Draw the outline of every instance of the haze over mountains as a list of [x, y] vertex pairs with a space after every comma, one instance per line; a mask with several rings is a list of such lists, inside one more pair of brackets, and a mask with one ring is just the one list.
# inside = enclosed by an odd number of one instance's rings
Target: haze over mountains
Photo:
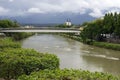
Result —
[[95, 19], [95, 18], [90, 16], [86, 14], [80, 15], [81, 14], [69, 13], [56, 13], [52, 14], [36, 14], [25, 16], [10, 17], [2, 17], [3, 19], [8, 18], [13, 20], [17, 20], [19, 22], [23, 24], [30, 24], [28, 23], [35, 24], [62, 24], [68, 19], [70, 19], [73, 24], [80, 24], [86, 21], [90, 21]]

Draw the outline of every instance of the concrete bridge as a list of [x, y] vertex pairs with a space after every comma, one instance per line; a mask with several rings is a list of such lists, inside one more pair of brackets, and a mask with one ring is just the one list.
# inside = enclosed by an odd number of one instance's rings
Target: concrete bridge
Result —
[[79, 35], [80, 31], [81, 30], [76, 29], [66, 28], [2, 28], [1, 30], [0, 28], [0, 33], [7, 32], [40, 32], [44, 33], [48, 32], [53, 33], [78, 33]]

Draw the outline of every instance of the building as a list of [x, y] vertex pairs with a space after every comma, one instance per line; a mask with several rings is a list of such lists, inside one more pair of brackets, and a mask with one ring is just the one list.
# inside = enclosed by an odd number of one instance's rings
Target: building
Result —
[[24, 26], [24, 28], [35, 28], [32, 26], [26, 25], [28, 26]]
[[84, 30], [84, 27], [80, 27], [79, 30], [82, 31]]
[[67, 21], [65, 23], [66, 26], [72, 26], [71, 20], [69, 19], [67, 19]]
[[0, 38], [6, 37], [6, 35], [4, 33], [0, 33]]

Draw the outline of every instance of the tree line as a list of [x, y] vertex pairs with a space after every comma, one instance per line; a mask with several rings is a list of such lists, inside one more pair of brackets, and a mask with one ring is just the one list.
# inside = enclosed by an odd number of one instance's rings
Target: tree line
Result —
[[4, 20], [0, 20], [0, 28], [9, 28], [14, 27], [12, 28], [19, 27], [19, 23], [17, 21], [13, 21], [6, 19]]
[[86, 22], [82, 24], [85, 26], [83, 31], [81, 32], [81, 36], [84, 42], [86, 42], [89, 38], [90, 40], [91, 41], [95, 40], [98, 41], [105, 41], [103, 40], [107, 38], [107, 36], [108, 34], [109, 36], [108, 37], [111, 38], [111, 37], [115, 39], [120, 39], [120, 12], [119, 14], [115, 12], [116, 13], [110, 13], [104, 14], [106, 15], [102, 18], [95, 20], [91, 22], [87, 22], [86, 24]]

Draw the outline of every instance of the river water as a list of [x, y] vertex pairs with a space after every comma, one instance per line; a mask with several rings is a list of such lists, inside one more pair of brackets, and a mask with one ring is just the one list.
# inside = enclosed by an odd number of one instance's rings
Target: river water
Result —
[[48, 34], [39, 34], [28, 38], [22, 41], [22, 47], [25, 48], [32, 48], [40, 52], [48, 53], [57, 55], [60, 60], [60, 67], [61, 69], [66, 68], [79, 69], [88, 70], [93, 72], [96, 71], [103, 72], [107, 72], [115, 75], [119, 75], [120, 73], [120, 51], [116, 51], [107, 49], [100, 48], [88, 45], [86, 45], [80, 42], [67, 38], [58, 35]]

